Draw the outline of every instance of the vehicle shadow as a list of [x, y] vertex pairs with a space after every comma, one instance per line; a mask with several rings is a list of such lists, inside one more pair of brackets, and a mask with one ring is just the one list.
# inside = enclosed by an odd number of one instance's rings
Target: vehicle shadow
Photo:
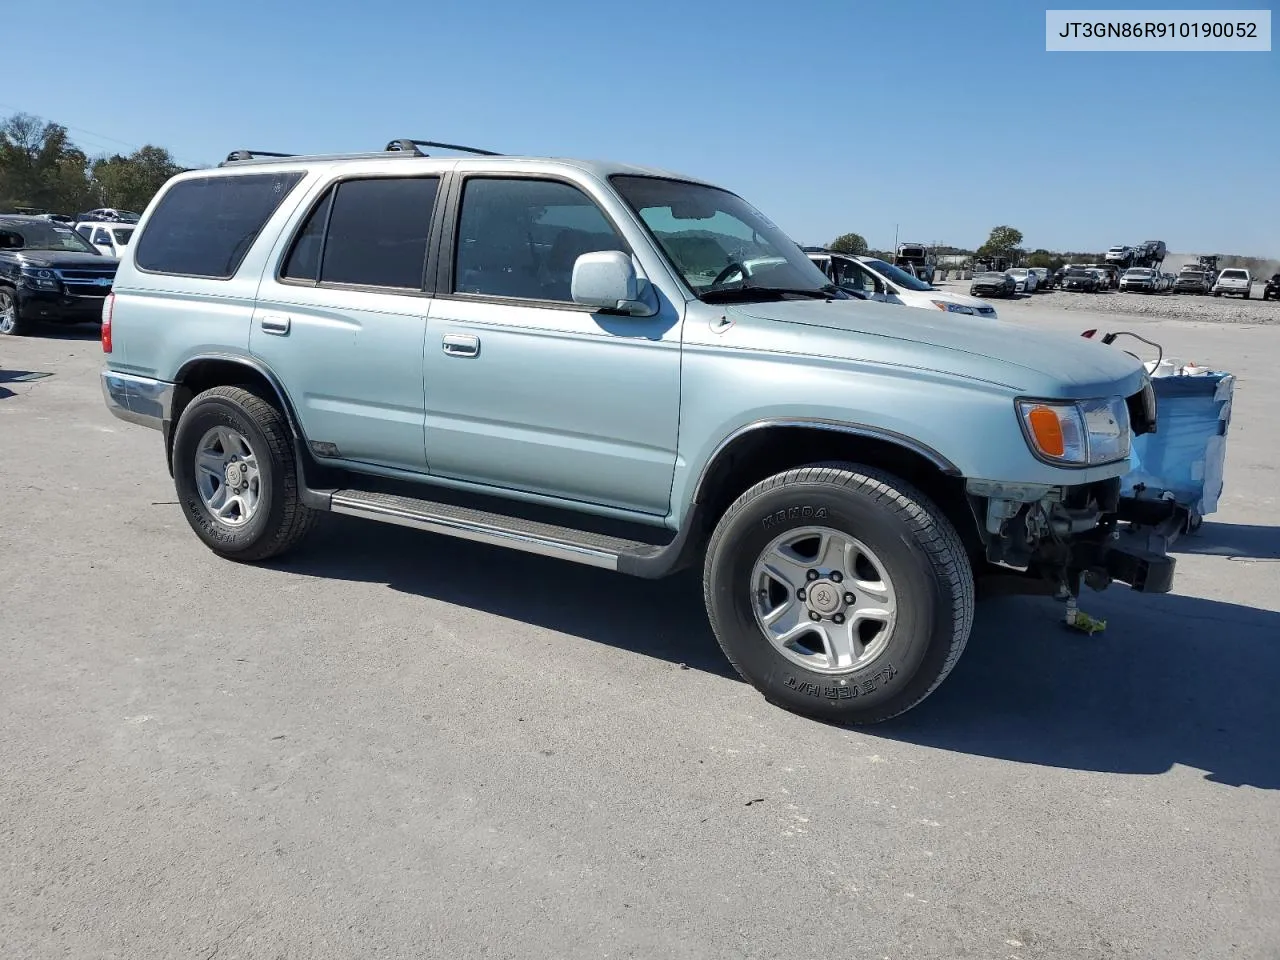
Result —
[[[967, 650], [950, 677], [928, 700], [898, 719], [858, 730], [869, 735], [975, 755], [1052, 767], [1131, 774], [1163, 774], [1176, 764], [1201, 769], [1215, 783], [1280, 788], [1280, 613], [1233, 604], [1174, 595], [1149, 596], [1116, 586], [1102, 594], [1086, 591], [1081, 608], [1108, 621], [1108, 630], [1093, 637], [1067, 631], [1061, 622], [1063, 606], [1047, 598], [1013, 597], [982, 602]], [[271, 565], [304, 576], [387, 584], [392, 589], [507, 618], [736, 680], [707, 625], [697, 570], [664, 581], [647, 581], [494, 547], [336, 516], [325, 516], [305, 548]]]
[[702, 600], [700, 570], [690, 570], [666, 580], [649, 581], [493, 546], [328, 514], [301, 549], [273, 564], [276, 568], [314, 577], [385, 583], [392, 589], [503, 617], [728, 678], [739, 679], [721, 651], [708, 624]]
[[1206, 521], [1196, 533], [1182, 536], [1173, 543], [1172, 552], [1190, 554], [1220, 556], [1237, 559], [1280, 560], [1280, 526], [1274, 526], [1218, 523]]
[[894, 721], [865, 729], [870, 734], [951, 751], [1051, 767], [1129, 774], [1160, 774], [1179, 764], [1204, 771], [1208, 781], [1280, 790], [1280, 613], [1234, 604], [1174, 595], [1149, 596], [1114, 587], [1105, 593], [1081, 596], [1083, 610], [1107, 620], [1107, 631], [1091, 637], [1068, 631], [1061, 622], [1063, 606], [1044, 598], [1005, 598], [980, 604], [971, 643], [948, 679], [925, 703]]
[[[12, 383], [31, 383], [49, 377], [51, 373], [23, 370], [11, 370], [0, 368], [0, 385]], [[0, 386], [0, 400], [15, 396], [17, 392], [4, 386]]]
[[101, 331], [100, 324], [93, 322], [74, 324], [41, 324], [33, 331], [32, 336], [41, 339], [71, 341], [92, 341], [101, 339]]

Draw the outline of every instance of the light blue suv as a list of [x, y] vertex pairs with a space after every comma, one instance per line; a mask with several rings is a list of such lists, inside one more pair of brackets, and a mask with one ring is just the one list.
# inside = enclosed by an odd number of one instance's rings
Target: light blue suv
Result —
[[501, 156], [421, 141], [395, 141], [381, 152], [323, 158], [235, 153], [217, 169], [186, 172], [172, 179], [146, 210], [104, 311], [104, 397], [117, 417], [159, 428], [179, 501], [194, 531], [218, 555], [257, 562], [295, 546], [322, 511], [352, 515], [653, 578], [701, 565], [709, 619], [728, 658], [773, 703], [834, 721], [871, 722], [897, 715], [923, 700], [954, 666], [971, 630], [976, 581], [1066, 597], [1116, 580], [1153, 593], [1170, 590], [1174, 565], [1163, 549], [1172, 529], [1119, 497], [1133, 434], [1155, 429], [1154, 397], [1140, 361], [1118, 349], [994, 321], [864, 302], [841, 292], [779, 228], [733, 193], [689, 178], [623, 165]]

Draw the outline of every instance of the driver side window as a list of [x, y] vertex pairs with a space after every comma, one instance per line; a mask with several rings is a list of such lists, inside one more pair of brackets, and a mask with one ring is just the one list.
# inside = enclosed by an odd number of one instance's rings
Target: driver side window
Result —
[[458, 226], [453, 292], [571, 303], [571, 281], [574, 264], [579, 256], [588, 252], [611, 251], [629, 252], [627, 246], [595, 202], [579, 189], [564, 182], [526, 178], [472, 177], [465, 183]]

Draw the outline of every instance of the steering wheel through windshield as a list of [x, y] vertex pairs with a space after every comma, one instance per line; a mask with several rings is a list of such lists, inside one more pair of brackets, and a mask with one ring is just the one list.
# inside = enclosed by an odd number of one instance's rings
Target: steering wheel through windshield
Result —
[[749, 274], [744, 265], [737, 261], [730, 261], [718, 274], [707, 289], [714, 290], [727, 281], [728, 278], [735, 272], [741, 273], [744, 283]]

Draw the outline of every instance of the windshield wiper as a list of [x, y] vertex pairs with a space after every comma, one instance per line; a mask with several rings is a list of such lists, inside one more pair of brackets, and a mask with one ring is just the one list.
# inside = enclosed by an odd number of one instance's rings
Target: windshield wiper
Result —
[[788, 297], [798, 297], [810, 299], [844, 299], [848, 296], [833, 284], [818, 288], [797, 288], [762, 286], [746, 286], [711, 290], [703, 293], [699, 298], [708, 303], [745, 302], [764, 299], [784, 299]]

